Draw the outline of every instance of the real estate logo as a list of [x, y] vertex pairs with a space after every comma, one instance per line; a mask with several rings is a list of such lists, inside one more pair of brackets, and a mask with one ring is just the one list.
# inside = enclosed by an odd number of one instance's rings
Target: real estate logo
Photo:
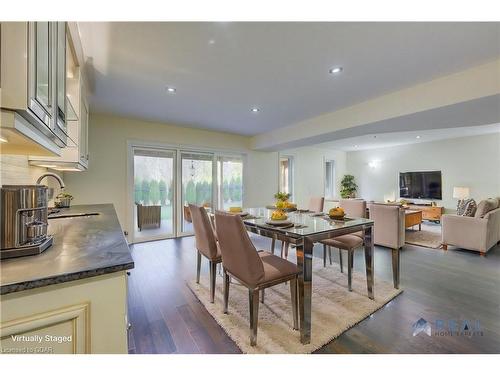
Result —
[[413, 330], [412, 335], [416, 336], [423, 332], [428, 336], [447, 336], [464, 337], [483, 336], [484, 334], [481, 328], [480, 322], [479, 320], [459, 319], [450, 319], [446, 320], [442, 319], [436, 319], [434, 323], [427, 322], [425, 319], [421, 318], [412, 325]]

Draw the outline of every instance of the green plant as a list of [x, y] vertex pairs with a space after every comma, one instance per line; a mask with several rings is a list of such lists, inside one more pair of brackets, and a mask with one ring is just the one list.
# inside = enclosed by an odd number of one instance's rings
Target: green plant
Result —
[[61, 199], [63, 198], [71, 200], [74, 198], [71, 194], [63, 192], [59, 193], [56, 197], [57, 199]]
[[354, 176], [352, 175], [346, 174], [348, 175], [344, 175], [340, 183], [341, 184], [341, 188], [340, 193], [342, 198], [355, 198], [357, 189], [357, 185], [354, 180]]
[[149, 203], [150, 197], [150, 182], [147, 180], [143, 180], [142, 183], [142, 200], [144, 205], [146, 205]]
[[157, 205], [160, 200], [160, 191], [159, 184], [157, 180], [152, 180], [150, 184], [150, 189], [149, 196], [150, 200], [153, 205]]
[[274, 197], [275, 198], [280, 201], [286, 201], [290, 198], [290, 194], [288, 193], [283, 192], [279, 192], [275, 194]]
[[168, 192], [166, 182], [163, 180], [162, 179], [159, 183], [160, 200], [160, 204], [162, 205], [166, 205], [167, 203]]
[[134, 199], [136, 203], [140, 203], [142, 200], [142, 180], [138, 178], [136, 178], [134, 182]]

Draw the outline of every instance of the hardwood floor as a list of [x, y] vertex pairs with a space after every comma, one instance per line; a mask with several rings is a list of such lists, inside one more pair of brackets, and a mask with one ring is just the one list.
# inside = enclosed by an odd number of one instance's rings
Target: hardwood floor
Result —
[[[404, 292], [384, 307], [319, 350], [318, 353], [500, 353], [500, 246], [496, 246], [483, 258], [476, 253], [460, 250], [437, 250], [407, 245], [402, 252], [401, 284]], [[129, 319], [132, 325], [129, 335], [129, 353], [240, 353], [239, 349], [206, 311], [186, 285], [186, 281], [195, 277], [196, 261], [193, 236], [179, 239], [152, 242], [133, 245], [132, 250], [135, 266], [129, 279]], [[471, 337], [412, 335], [412, 326], [420, 317], [432, 323], [436, 320], [479, 321], [484, 335]], [[376, 247], [375, 252], [375, 277], [391, 282], [392, 278], [390, 250]], [[355, 269], [364, 272], [363, 251], [357, 251], [354, 259]], [[271, 241], [254, 235], [253, 240], [258, 248], [269, 249]], [[314, 254], [318, 262], [322, 261], [322, 248], [316, 245]], [[208, 262], [204, 262], [202, 272], [208, 272]], [[338, 253], [334, 251], [334, 259], [338, 262]]]

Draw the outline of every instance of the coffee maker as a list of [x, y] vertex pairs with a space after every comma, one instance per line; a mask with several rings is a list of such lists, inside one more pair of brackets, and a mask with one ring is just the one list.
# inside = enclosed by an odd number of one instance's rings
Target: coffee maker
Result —
[[48, 218], [48, 190], [47, 186], [41, 185], [3, 185], [0, 191], [1, 212], [0, 245], [0, 259], [40, 254], [52, 245], [52, 236], [47, 235]]

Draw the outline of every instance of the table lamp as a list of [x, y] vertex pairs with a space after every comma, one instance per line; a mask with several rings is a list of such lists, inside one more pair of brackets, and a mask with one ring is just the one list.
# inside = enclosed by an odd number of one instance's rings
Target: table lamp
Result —
[[467, 187], [454, 187], [453, 190], [453, 198], [458, 199], [459, 201], [459, 203], [463, 200], [468, 198], [469, 197], [470, 189]]

